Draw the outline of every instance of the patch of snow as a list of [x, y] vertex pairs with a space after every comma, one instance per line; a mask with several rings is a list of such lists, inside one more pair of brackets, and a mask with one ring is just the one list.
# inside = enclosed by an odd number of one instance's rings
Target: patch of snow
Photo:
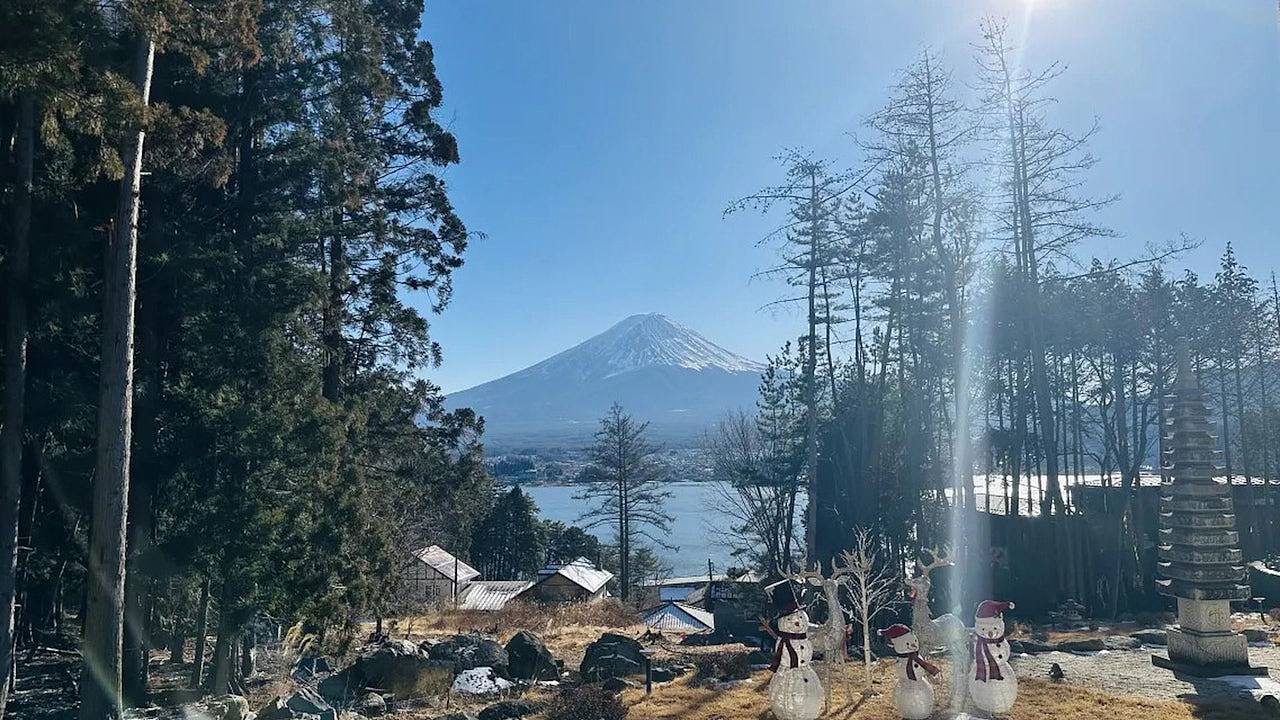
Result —
[[750, 678], [746, 679], [716, 682], [711, 687], [716, 690], [728, 690], [741, 687], [750, 687], [754, 682]]
[[485, 695], [496, 694], [502, 691], [513, 687], [513, 683], [496, 675], [491, 667], [477, 667], [460, 672], [455, 678], [451, 689], [454, 693], [470, 695]]
[[1243, 676], [1225, 676], [1212, 679], [1230, 686], [1250, 695], [1256, 700], [1264, 695], [1275, 695], [1280, 696], [1280, 683], [1269, 677]]

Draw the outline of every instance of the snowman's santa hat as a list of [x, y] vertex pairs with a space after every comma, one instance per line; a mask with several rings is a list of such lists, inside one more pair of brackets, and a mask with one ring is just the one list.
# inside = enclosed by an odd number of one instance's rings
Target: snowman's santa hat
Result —
[[889, 641], [902, 637], [911, 633], [912, 631], [909, 627], [903, 624], [899, 623], [880, 630], [878, 634], [883, 638]]
[[769, 585], [763, 588], [770, 598], [775, 617], [793, 613], [802, 608], [800, 598], [800, 589], [797, 583], [789, 579], [785, 579]]
[[1006, 610], [1014, 609], [1015, 606], [1013, 602], [1005, 601], [986, 600], [979, 603], [974, 614], [976, 619], [988, 619], [1001, 617]]

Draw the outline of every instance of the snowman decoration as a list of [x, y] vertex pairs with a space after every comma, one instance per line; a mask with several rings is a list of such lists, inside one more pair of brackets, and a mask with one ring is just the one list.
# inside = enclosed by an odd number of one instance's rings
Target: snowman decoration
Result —
[[771, 668], [775, 673], [769, 684], [769, 694], [773, 713], [778, 720], [816, 720], [821, 714], [825, 698], [825, 694], [818, 677], [811, 665], [813, 646], [808, 637], [809, 617], [799, 601], [799, 585], [791, 580], [784, 580], [764, 588], [772, 601], [774, 619], [769, 629], [775, 640], [775, 647]]
[[940, 672], [939, 668], [920, 656], [920, 648], [918, 638], [907, 625], [896, 624], [879, 631], [879, 635], [890, 643], [898, 659], [894, 697], [895, 706], [904, 720], [924, 720], [932, 716], [935, 706], [935, 693], [930, 678]]
[[1003, 612], [1014, 608], [1013, 602], [986, 600], [977, 605], [973, 635], [973, 664], [968, 677], [969, 694], [976, 707], [989, 714], [1006, 714], [1013, 706], [1017, 693], [1017, 678], [1010, 663], [1011, 651], [1006, 632]]

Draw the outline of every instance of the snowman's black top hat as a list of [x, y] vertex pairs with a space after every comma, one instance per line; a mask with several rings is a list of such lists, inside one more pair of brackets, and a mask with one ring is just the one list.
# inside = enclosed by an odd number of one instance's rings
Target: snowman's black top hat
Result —
[[802, 608], [802, 604], [800, 599], [801, 589], [798, 583], [789, 579], [784, 579], [763, 588], [770, 598], [774, 615], [776, 617], [792, 613]]

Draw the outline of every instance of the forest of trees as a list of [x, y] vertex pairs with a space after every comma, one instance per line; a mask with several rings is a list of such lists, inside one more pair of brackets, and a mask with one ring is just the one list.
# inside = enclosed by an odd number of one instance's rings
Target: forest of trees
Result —
[[1083, 512], [1072, 500], [1071, 487], [1087, 483], [1116, 488], [1113, 502], [1089, 523], [1107, 540], [1106, 595], [1068, 583], [1095, 611], [1120, 610], [1122, 583], [1140, 583], [1142, 543], [1131, 513], [1140, 473], [1158, 474], [1163, 397], [1173, 381], [1175, 341], [1187, 337], [1201, 382], [1214, 395], [1226, 476], [1254, 479], [1237, 511], [1247, 558], [1261, 557], [1276, 547], [1274, 481], [1279, 468], [1280, 296], [1274, 277], [1258, 278], [1237, 262], [1228, 237], [1204, 240], [1221, 248], [1221, 267], [1211, 280], [1173, 269], [1197, 240], [1166, 238], [1132, 257], [1086, 259], [1080, 244], [1119, 235], [1099, 222], [1100, 212], [1119, 197], [1090, 193], [1091, 141], [1099, 126], [1064, 128], [1054, 125], [1055, 106], [1073, 101], [1051, 94], [1062, 65], [1018, 70], [1003, 21], [987, 19], [978, 30], [972, 69], [962, 83], [948, 64], [927, 49], [902, 71], [883, 106], [853, 133], [857, 169], [795, 149], [780, 155], [783, 181], [731, 204], [728, 211], [776, 212], [784, 222], [759, 242], [778, 250], [779, 263], [763, 272], [786, 280], [783, 303], [800, 306], [804, 332], [768, 361], [756, 415], [727, 418], [711, 438], [717, 477], [732, 483], [726, 497], [739, 556], [777, 573], [805, 558], [827, 562], [852, 542], [855, 528], [872, 528], [889, 566], [902, 569], [922, 548], [960, 539], [961, 563], [982, 565], [989, 550], [969, 541], [976, 512], [1043, 517], [1062, 540], [1070, 525], [1054, 519]]
[[[469, 233], [451, 205], [441, 170], [460, 161], [458, 142], [435, 116], [443, 100], [430, 43], [421, 38], [421, 0], [208, 2], [204, 0], [17, 0], [0, 6], [0, 209], [3, 215], [3, 423], [0, 440], [0, 667], [9, 668], [15, 648], [56, 644], [70, 617], [82, 625], [81, 717], [98, 720], [146, 694], [149, 648], [165, 643], [181, 658], [184, 639], [214, 637], [211, 668], [196, 662], [193, 683], [219, 693], [238, 684], [241, 631], [261, 615], [349, 633], [356, 618], [378, 614], [392, 599], [399, 557], [429, 540], [464, 553], [493, 496], [478, 442], [482, 424], [470, 411], [445, 412], [439, 390], [419, 378], [442, 357], [427, 319], [450, 303], [451, 275], [462, 263]], [[0, 714], [9, 685], [0, 681]]]

